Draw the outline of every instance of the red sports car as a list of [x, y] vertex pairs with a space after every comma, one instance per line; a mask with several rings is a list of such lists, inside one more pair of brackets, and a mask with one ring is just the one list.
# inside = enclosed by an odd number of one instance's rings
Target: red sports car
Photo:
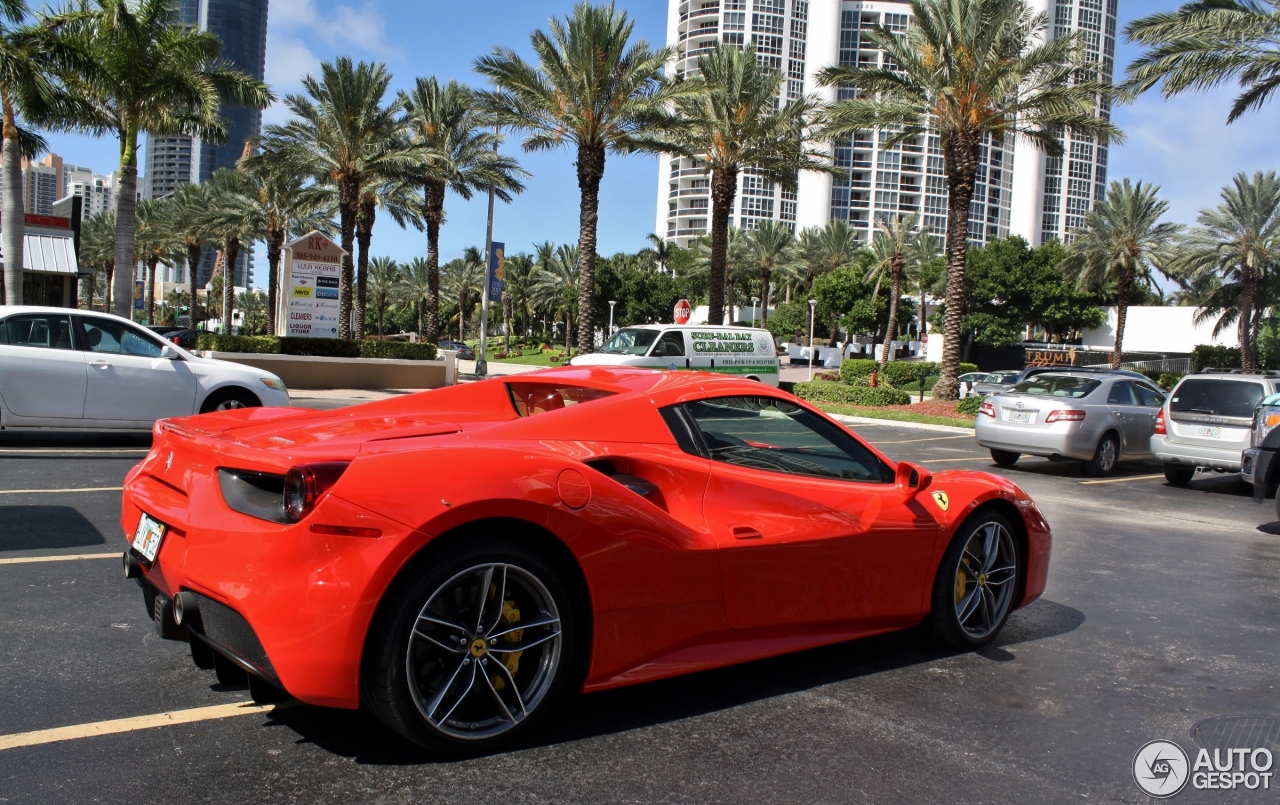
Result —
[[337, 410], [243, 409], [158, 422], [151, 452], [126, 478], [121, 522], [129, 541], [125, 573], [139, 580], [162, 635], [190, 640], [193, 659], [229, 682], [245, 675], [257, 700], [287, 693], [306, 703], [343, 708], [366, 707], [411, 740], [439, 751], [480, 751], [530, 730], [565, 690], [594, 691], [703, 670], [927, 623], [935, 637], [957, 647], [974, 647], [994, 639], [1013, 609], [1034, 601], [1044, 589], [1052, 537], [1036, 505], [1012, 482], [981, 472], [930, 472], [886, 457], [803, 400], [759, 383], [712, 374], [601, 367], [566, 367], [462, 385]]

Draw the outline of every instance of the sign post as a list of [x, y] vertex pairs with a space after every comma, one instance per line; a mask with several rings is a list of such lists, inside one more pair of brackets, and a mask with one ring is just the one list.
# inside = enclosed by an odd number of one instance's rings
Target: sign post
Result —
[[317, 231], [313, 231], [284, 246], [283, 252], [282, 291], [279, 295], [281, 309], [277, 311], [277, 335], [295, 337], [338, 338], [339, 324], [341, 261], [346, 252], [327, 236]]
[[688, 323], [692, 314], [692, 309], [687, 299], [680, 299], [674, 307], [674, 324], [683, 325]]

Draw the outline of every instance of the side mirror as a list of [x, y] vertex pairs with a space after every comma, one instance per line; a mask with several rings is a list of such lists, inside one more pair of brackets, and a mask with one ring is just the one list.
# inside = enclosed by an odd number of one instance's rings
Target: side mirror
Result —
[[908, 499], [923, 491], [931, 484], [932, 475], [928, 470], [904, 461], [897, 464], [895, 480], [896, 487], [903, 500]]
[[172, 360], [180, 360], [181, 358], [180, 354], [176, 348], [169, 345], [164, 345], [159, 356], [163, 359]]
[[659, 342], [654, 348], [651, 355], [653, 357], [665, 357], [667, 352], [667, 344], [664, 342]]

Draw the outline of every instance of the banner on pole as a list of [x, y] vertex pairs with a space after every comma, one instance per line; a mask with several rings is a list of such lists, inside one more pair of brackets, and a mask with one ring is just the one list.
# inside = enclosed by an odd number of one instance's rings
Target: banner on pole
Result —
[[135, 281], [134, 286], [134, 295], [133, 306], [135, 310], [145, 310], [145, 283], [141, 281]]
[[487, 269], [487, 282], [488, 300], [492, 303], [501, 303], [504, 286], [505, 243], [493, 241], [489, 257]]

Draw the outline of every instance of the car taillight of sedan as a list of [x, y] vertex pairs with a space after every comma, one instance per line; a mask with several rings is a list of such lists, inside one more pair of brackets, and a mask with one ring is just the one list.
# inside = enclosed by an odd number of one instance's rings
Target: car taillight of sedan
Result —
[[1085, 420], [1086, 411], [1080, 410], [1075, 410], [1070, 409], [1051, 411], [1044, 420], [1046, 424], [1062, 421], [1067, 421], [1076, 422]]
[[985, 415], [994, 419], [995, 417], [995, 408], [992, 403], [985, 401], [980, 404], [978, 413], [981, 415]]

